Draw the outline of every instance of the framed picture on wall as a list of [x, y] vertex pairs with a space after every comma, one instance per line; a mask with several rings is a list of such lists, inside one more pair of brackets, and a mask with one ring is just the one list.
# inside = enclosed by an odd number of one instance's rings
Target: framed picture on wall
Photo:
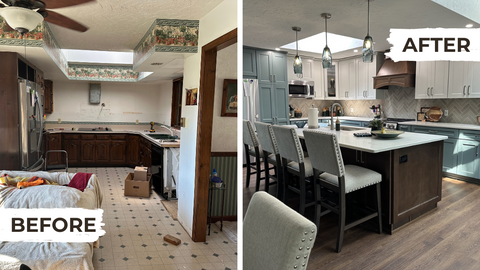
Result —
[[225, 79], [224, 81], [223, 90], [222, 103], [221, 116], [228, 117], [237, 117], [237, 80], [235, 79]]
[[195, 88], [191, 89], [186, 89], [186, 104], [187, 106], [192, 105], [197, 105], [197, 100], [198, 88]]

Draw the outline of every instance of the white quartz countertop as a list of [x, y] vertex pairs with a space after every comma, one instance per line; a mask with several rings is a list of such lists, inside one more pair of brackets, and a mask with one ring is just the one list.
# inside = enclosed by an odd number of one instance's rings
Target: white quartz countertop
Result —
[[398, 124], [405, 125], [422, 126], [427, 127], [431, 127], [446, 128], [455, 129], [474, 130], [479, 130], [480, 132], [480, 125], [464, 124], [455, 123], [433, 122], [432, 122], [410, 121], [408, 122], [401, 122]]
[[165, 142], [165, 143], [161, 140], [155, 139], [149, 136], [146, 135], [149, 134], [165, 134], [170, 135], [170, 133], [168, 132], [153, 132], [153, 133], [141, 131], [142, 130], [122, 130], [100, 131], [88, 131], [68, 130], [56, 130], [52, 131], [46, 131], [49, 133], [78, 133], [80, 134], [84, 133], [103, 134], [107, 135], [110, 134], [134, 134], [139, 135], [153, 143], [158, 146], [163, 147], [179, 147], [180, 143], [180, 140], [176, 140], [176, 142]]
[[[340, 116], [338, 118], [341, 120], [343, 120], [359, 121], [368, 122], [374, 119], [372, 118], [374, 117], [369, 118], [367, 117], [363, 117], [345, 116]], [[300, 118], [290, 118], [290, 121], [299, 121], [308, 120], [308, 117], [304, 117]], [[332, 118], [329, 116], [319, 116], [318, 119], [321, 120], [329, 120]], [[335, 119], [338, 117], [336, 116], [332, 117]], [[385, 120], [384, 118], [383, 120]]]
[[[340, 131], [330, 130], [330, 128], [318, 128], [319, 131], [336, 134], [340, 146], [347, 148], [372, 153], [377, 153], [415, 146], [445, 140], [449, 138], [447, 136], [424, 134], [407, 132], [402, 134], [395, 138], [379, 138], [375, 136], [369, 137], [355, 137], [353, 133], [369, 132], [369, 129], [353, 131]], [[300, 138], [303, 138], [303, 129], [295, 128], [296, 131]]]

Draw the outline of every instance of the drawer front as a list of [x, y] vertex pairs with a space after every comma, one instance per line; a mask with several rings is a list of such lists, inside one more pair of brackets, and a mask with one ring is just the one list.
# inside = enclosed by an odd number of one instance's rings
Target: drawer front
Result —
[[81, 137], [82, 140], [93, 140], [95, 139], [95, 135], [93, 134], [82, 134]]
[[398, 125], [398, 129], [405, 132], [410, 132], [411, 130], [411, 126], [407, 125]]
[[96, 139], [99, 140], [108, 140], [110, 139], [110, 135], [96, 135]]
[[460, 130], [460, 138], [462, 139], [466, 139], [480, 141], [480, 131], [470, 130]]
[[80, 135], [78, 134], [65, 134], [63, 135], [65, 140], [76, 140], [80, 139]]
[[115, 135], [111, 135], [111, 139], [114, 140], [126, 140], [126, 134], [113, 134]]
[[448, 136], [450, 138], [458, 138], [459, 136], [459, 130], [457, 129], [436, 128], [428, 127], [424, 127], [412, 126], [412, 132], [429, 134], [440, 135]]

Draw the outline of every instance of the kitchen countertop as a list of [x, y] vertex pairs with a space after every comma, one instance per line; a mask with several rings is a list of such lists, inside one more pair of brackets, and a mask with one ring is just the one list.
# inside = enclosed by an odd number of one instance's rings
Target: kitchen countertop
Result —
[[[369, 122], [374, 119], [372, 118], [374, 117], [368, 118], [370, 117], [363, 117], [345, 116], [339, 116], [338, 118], [341, 120], [361, 121], [365, 122]], [[300, 118], [290, 118], [291, 121], [304, 121], [308, 120], [308, 117], [304, 117]], [[321, 120], [329, 120], [332, 118], [329, 116], [319, 116], [318, 119]], [[332, 117], [335, 119], [338, 117], [336, 116]], [[383, 120], [387, 120], [385, 119], [380, 119]]]
[[154, 139], [146, 135], [149, 134], [169, 134], [171, 133], [161, 132], [155, 132], [153, 133], [135, 130], [123, 130], [101, 131], [89, 131], [67, 130], [55, 130], [53, 131], [46, 131], [49, 133], [77, 133], [81, 134], [82, 133], [105, 134], [134, 134], [139, 135], [148, 140], [154, 144], [161, 147], [170, 148], [176, 148], [180, 147], [180, 140], [176, 140], [176, 142], [162, 142], [162, 140]]
[[480, 130], [480, 125], [464, 124], [455, 123], [435, 122], [428, 122], [414, 121], [410, 121], [408, 122], [399, 122], [399, 124], [404, 125], [411, 125], [418, 126], [431, 127], [446, 128], [455, 129], [476, 130]]
[[[331, 130], [328, 128], [318, 128], [319, 131], [336, 134], [340, 146], [347, 148], [372, 153], [377, 153], [399, 149], [414, 146], [440, 141], [448, 139], [447, 136], [436, 135], [416, 133], [407, 132], [402, 134], [395, 138], [384, 139], [373, 136], [371, 137], [355, 137], [352, 133], [363, 132], [368, 132], [369, 128], [355, 130], [357, 131], [339, 131]], [[303, 129], [295, 128], [296, 131], [300, 138], [303, 138]]]

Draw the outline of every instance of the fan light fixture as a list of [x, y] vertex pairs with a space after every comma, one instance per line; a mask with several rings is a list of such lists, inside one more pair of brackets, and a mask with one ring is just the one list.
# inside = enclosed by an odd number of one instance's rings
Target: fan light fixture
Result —
[[30, 9], [17, 7], [5, 7], [0, 9], [0, 16], [4, 17], [8, 25], [23, 35], [24, 34], [29, 32], [36, 28], [44, 19], [42, 15]]
[[332, 57], [331, 52], [328, 46], [327, 39], [327, 20], [331, 18], [331, 14], [327, 13], [323, 13], [322, 12], [321, 17], [325, 19], [325, 36], [326, 44], [322, 54], [322, 64], [324, 69], [329, 68], [331, 68], [332, 64]]
[[369, 2], [374, 0], [367, 0], [368, 4], [367, 23], [367, 35], [364, 40], [362, 53], [363, 57], [363, 62], [373, 62], [374, 48], [373, 39], [369, 34]]
[[296, 35], [295, 42], [296, 40], [296, 55], [294, 59], [293, 67], [294, 69], [294, 73], [297, 74], [297, 77], [301, 78], [303, 77], [302, 68], [302, 61], [298, 53], [298, 32], [302, 31], [301, 30], [301, 28], [295, 26], [291, 29], [295, 31]]

